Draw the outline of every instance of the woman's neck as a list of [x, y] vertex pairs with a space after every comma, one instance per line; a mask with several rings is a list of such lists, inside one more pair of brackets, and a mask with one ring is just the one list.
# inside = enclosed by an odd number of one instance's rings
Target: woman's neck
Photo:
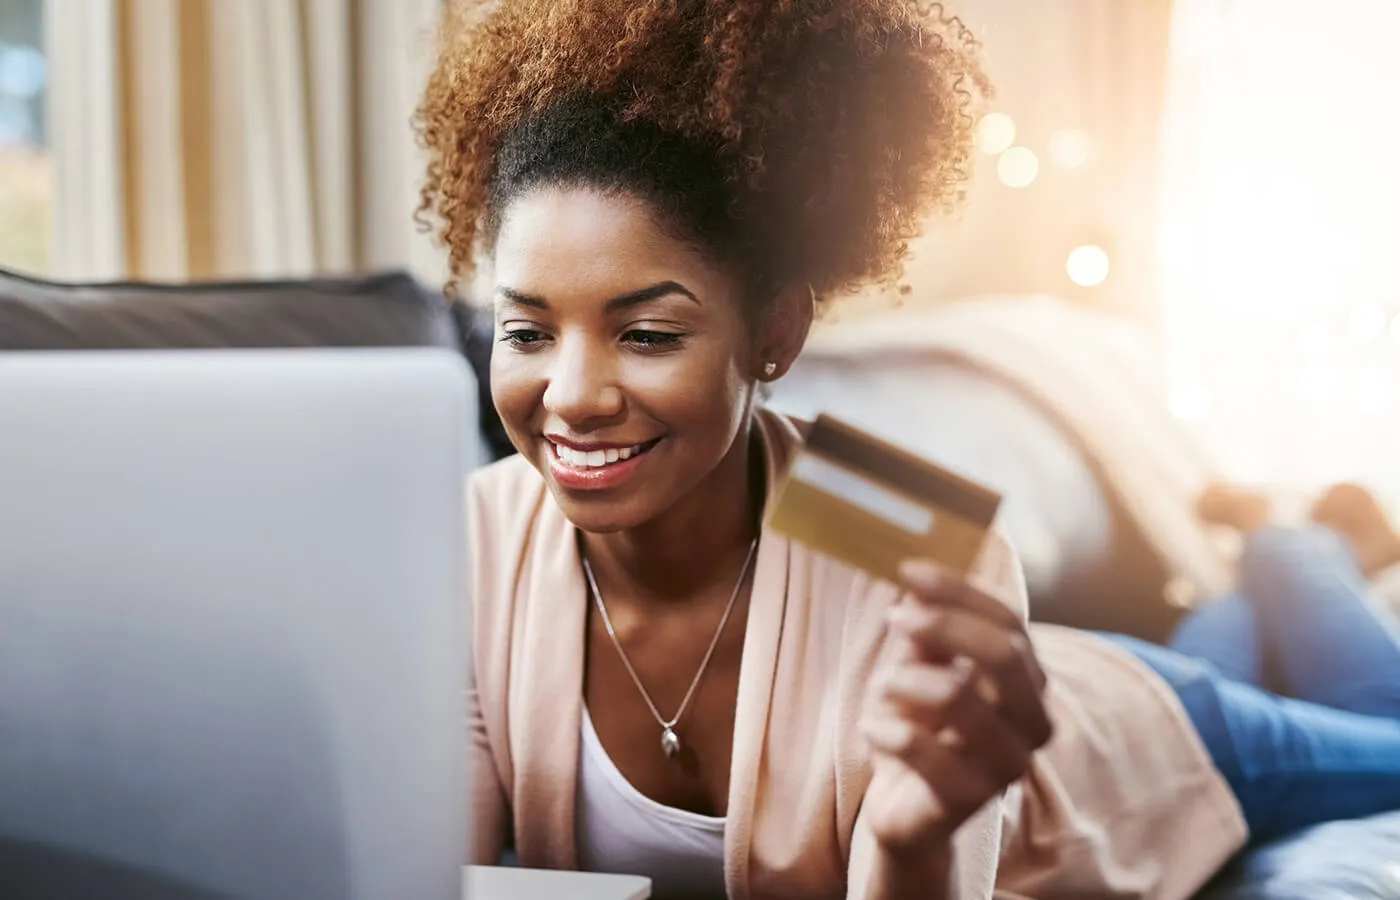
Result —
[[760, 442], [752, 426], [745, 428], [718, 467], [663, 516], [639, 528], [611, 534], [583, 534], [582, 547], [599, 581], [630, 585], [640, 597], [658, 601], [683, 601], [709, 585], [717, 577], [729, 577], [741, 566], [758, 531], [765, 491], [766, 465]]

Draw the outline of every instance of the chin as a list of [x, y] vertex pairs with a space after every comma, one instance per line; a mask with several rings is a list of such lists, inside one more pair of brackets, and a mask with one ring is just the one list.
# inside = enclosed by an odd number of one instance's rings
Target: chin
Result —
[[604, 534], [628, 531], [643, 525], [654, 517], [638, 511], [636, 505], [625, 500], [607, 498], [599, 496], [581, 498], [576, 494], [564, 490], [551, 482], [549, 488], [564, 515], [573, 525], [582, 531], [593, 534]]

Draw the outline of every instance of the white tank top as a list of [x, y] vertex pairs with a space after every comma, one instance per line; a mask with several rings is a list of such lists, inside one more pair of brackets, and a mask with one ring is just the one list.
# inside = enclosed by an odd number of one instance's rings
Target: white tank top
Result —
[[582, 716], [580, 765], [575, 810], [576, 838], [580, 868], [586, 871], [638, 875], [650, 878], [656, 900], [676, 898], [724, 898], [724, 819], [666, 806], [643, 795], [624, 778], [601, 744], [586, 708]]

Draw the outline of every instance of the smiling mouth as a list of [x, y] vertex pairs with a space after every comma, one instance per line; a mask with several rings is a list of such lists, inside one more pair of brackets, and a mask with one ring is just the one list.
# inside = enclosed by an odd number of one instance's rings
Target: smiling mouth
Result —
[[661, 439], [657, 438], [647, 442], [626, 447], [590, 450], [579, 450], [548, 441], [553, 453], [558, 460], [568, 466], [579, 469], [602, 469], [639, 456], [649, 451], [657, 445]]

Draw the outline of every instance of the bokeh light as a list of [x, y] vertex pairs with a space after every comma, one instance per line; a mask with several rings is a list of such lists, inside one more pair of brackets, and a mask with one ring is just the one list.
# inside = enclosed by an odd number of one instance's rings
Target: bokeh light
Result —
[[1016, 127], [1014, 121], [1005, 113], [995, 112], [983, 116], [977, 125], [977, 141], [979, 149], [986, 153], [994, 155], [999, 154], [1010, 148], [1016, 137]]
[[1183, 421], [1194, 422], [1204, 420], [1208, 415], [1210, 408], [1210, 402], [1207, 394], [1200, 386], [1182, 385], [1171, 391], [1169, 398], [1169, 408], [1172, 414]]
[[1110, 269], [1110, 258], [1106, 251], [1099, 246], [1090, 244], [1076, 247], [1069, 254], [1066, 261], [1066, 272], [1073, 283], [1082, 287], [1093, 287], [1102, 283], [1108, 276]]
[[1020, 188], [1028, 186], [1034, 182], [1039, 172], [1039, 162], [1034, 152], [1023, 146], [1016, 146], [1008, 149], [1001, 154], [998, 161], [998, 174], [1001, 181], [1009, 187]]

